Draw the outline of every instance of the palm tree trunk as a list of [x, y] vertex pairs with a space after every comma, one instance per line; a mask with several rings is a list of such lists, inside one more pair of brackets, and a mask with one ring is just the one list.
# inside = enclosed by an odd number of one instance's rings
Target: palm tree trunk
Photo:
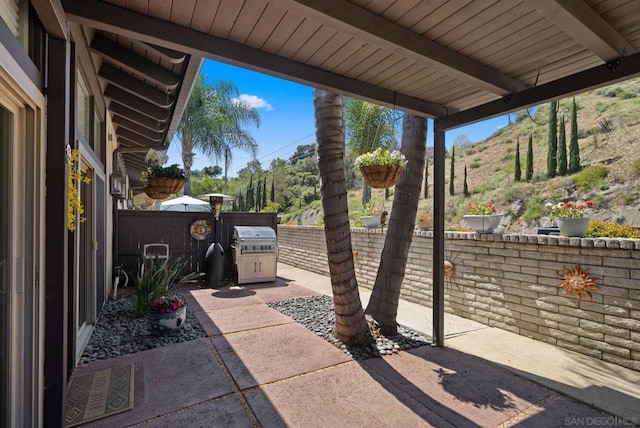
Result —
[[345, 144], [344, 146], [345, 131], [343, 110], [345, 97], [318, 89], [314, 90], [314, 104], [316, 120], [317, 147], [319, 161], [318, 165], [322, 182], [321, 191], [325, 223], [325, 233], [336, 320], [334, 334], [343, 343], [352, 345], [370, 343], [371, 337], [360, 299], [354, 267], [348, 212], [344, 158]]
[[228, 174], [229, 152], [229, 148], [227, 147], [225, 148], [224, 161], [225, 161], [224, 168], [224, 193], [228, 195]]
[[183, 166], [185, 177], [184, 195], [190, 196], [191, 194], [190, 172], [193, 164], [194, 153], [193, 152], [193, 145], [190, 140], [188, 135], [183, 135], [182, 146], [182, 151], [181, 153], [183, 162]]
[[396, 319], [401, 287], [404, 278], [408, 254], [411, 245], [415, 223], [416, 214], [421, 191], [424, 167], [426, 140], [426, 119], [405, 113], [403, 117], [402, 151], [408, 159], [408, 164], [395, 188], [393, 203], [386, 237], [376, 278], [369, 303], [366, 309], [366, 314], [371, 316], [379, 325], [382, 332], [390, 335], [397, 334], [397, 324]]

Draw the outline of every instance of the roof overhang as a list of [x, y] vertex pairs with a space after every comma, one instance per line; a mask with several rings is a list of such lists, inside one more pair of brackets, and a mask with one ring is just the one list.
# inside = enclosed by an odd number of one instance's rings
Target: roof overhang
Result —
[[[113, 115], [122, 115], [122, 104], [156, 121], [165, 107], [157, 100], [158, 90], [174, 91], [175, 82], [171, 75], [136, 62], [123, 52], [121, 46], [127, 47], [147, 59], [156, 57], [156, 63], [178, 76], [178, 91], [162, 135], [163, 144], [170, 140], [201, 61], [205, 57], [436, 119], [440, 130], [446, 130], [636, 76], [640, 74], [640, 9], [637, 2], [626, 0], [544, 0], [508, 1], [342, 0], [248, 0], [133, 2], [110, 0], [62, 0], [67, 20], [93, 30], [99, 35], [91, 43], [91, 49], [106, 62], [126, 73], [131, 73], [151, 87], [132, 101], [121, 95], [129, 90], [125, 82], [116, 82], [121, 75], [112, 69], [96, 71], [111, 77], [104, 94], [117, 104]], [[118, 126], [135, 133], [130, 123], [119, 120]], [[180, 66], [175, 61], [180, 61], [180, 53], [187, 55]], [[125, 132], [127, 145], [132, 134]]]

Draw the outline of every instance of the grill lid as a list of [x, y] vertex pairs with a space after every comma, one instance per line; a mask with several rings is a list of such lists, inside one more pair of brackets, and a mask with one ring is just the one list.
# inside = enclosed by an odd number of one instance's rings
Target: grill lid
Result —
[[234, 237], [239, 240], [249, 240], [276, 239], [276, 235], [275, 231], [271, 227], [261, 226], [234, 226]]

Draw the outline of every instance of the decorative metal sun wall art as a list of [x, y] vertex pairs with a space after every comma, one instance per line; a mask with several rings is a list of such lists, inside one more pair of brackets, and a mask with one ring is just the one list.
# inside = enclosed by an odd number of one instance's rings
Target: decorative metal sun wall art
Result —
[[576, 296], [580, 301], [582, 297], [586, 296], [591, 300], [593, 300], [592, 291], [599, 290], [595, 282], [600, 280], [600, 278], [589, 276], [589, 268], [582, 269], [577, 262], [572, 269], [565, 268], [564, 266], [563, 271], [558, 272], [558, 277], [564, 280], [559, 287], [563, 289], [566, 296]]

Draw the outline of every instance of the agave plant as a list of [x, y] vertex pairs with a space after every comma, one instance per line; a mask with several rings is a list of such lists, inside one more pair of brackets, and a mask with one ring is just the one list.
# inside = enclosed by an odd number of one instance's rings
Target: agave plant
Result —
[[136, 278], [137, 291], [134, 300], [134, 307], [137, 315], [142, 316], [147, 312], [149, 302], [163, 295], [171, 294], [171, 290], [177, 285], [201, 277], [202, 273], [191, 273], [182, 277], [180, 276], [186, 262], [182, 257], [173, 258], [165, 262], [157, 257], [151, 258], [146, 258], [142, 257], [139, 262], [138, 271]]

